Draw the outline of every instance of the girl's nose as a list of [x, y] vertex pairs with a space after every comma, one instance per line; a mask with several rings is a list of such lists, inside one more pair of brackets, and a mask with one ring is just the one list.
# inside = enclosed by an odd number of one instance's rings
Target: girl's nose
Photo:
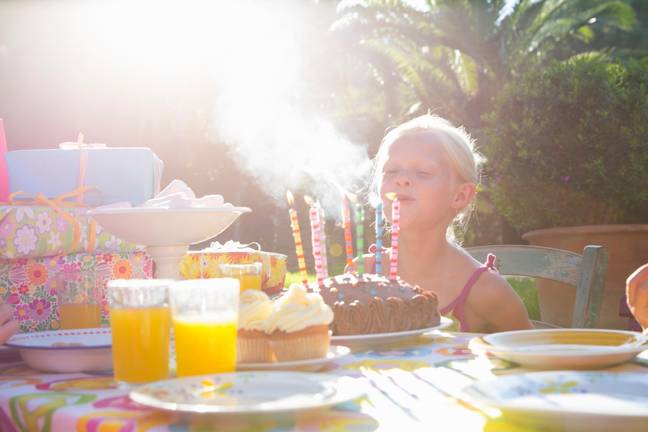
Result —
[[401, 173], [400, 171], [396, 180], [397, 185], [401, 187], [406, 187], [411, 185], [411, 180], [410, 178], [405, 172], [401, 171]]

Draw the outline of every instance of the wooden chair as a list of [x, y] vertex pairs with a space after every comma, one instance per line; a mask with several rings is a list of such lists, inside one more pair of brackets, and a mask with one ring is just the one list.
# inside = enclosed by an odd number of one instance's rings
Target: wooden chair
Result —
[[[584, 248], [582, 255], [568, 251], [551, 248], [531, 246], [509, 245], [493, 245], [466, 248], [467, 252], [478, 261], [485, 262], [488, 254], [493, 253], [497, 256], [496, 265], [500, 273], [507, 276], [522, 276], [547, 279], [565, 283], [574, 286], [576, 290], [576, 297], [571, 326], [575, 328], [595, 328], [598, 324], [608, 260], [607, 247], [589, 245]], [[557, 326], [542, 322], [534, 322], [535, 327], [557, 327]]]

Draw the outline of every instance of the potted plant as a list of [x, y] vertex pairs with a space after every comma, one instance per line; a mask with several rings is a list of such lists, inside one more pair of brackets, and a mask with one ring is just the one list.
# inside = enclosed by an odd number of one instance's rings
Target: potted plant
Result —
[[[499, 211], [530, 243], [581, 252], [586, 244], [600, 244], [609, 247], [609, 263], [600, 322], [601, 327], [625, 328], [628, 321], [619, 317], [618, 307], [624, 292], [625, 279], [631, 270], [648, 261], [648, 138], [648, 61], [632, 60], [626, 63], [612, 62], [602, 55], [585, 55], [562, 62], [551, 63], [546, 69], [536, 70], [512, 82], [497, 98], [494, 110], [485, 117], [487, 126], [484, 131], [488, 143], [484, 148], [488, 161], [488, 191]], [[569, 324], [573, 301], [542, 281], [539, 285], [539, 300], [543, 319], [565, 325]]]

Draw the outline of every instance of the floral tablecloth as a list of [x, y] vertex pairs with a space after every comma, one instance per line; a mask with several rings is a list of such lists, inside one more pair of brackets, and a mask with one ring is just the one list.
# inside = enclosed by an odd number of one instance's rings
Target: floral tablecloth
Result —
[[[317, 431], [430, 430], [441, 425], [442, 429], [461, 431], [477, 430], [500, 431], [522, 430], [500, 418], [492, 418], [458, 399], [461, 389], [475, 380], [491, 378], [495, 375], [526, 371], [517, 365], [472, 354], [467, 344], [474, 335], [455, 333], [442, 333], [435, 336], [428, 335], [402, 345], [393, 345], [367, 351], [360, 351], [329, 364], [323, 370], [328, 373], [362, 378], [367, 385], [367, 397], [314, 414], [298, 415], [288, 418], [263, 418], [249, 419], [236, 417], [213, 420], [208, 425], [138, 405], [131, 401], [124, 390], [117, 388], [111, 376], [80, 374], [39, 374], [20, 363], [6, 364], [0, 367], [0, 430], [4, 432], [31, 431], [147, 432], [152, 431], [191, 432], [218, 430], [279, 432], [292, 430]], [[642, 358], [634, 362], [607, 370], [648, 371], [648, 362]]]

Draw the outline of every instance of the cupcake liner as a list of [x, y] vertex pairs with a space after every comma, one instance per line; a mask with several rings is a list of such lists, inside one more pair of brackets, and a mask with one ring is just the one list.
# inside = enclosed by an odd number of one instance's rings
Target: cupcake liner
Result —
[[272, 333], [270, 340], [270, 345], [276, 357], [277, 361], [291, 361], [326, 357], [330, 344], [330, 335], [328, 325], [320, 325], [318, 326], [311, 326], [296, 332], [286, 332], [277, 330]]
[[270, 344], [270, 337], [264, 332], [256, 330], [252, 330], [238, 329], [237, 346], [237, 363], [260, 363], [273, 362], [276, 360]]

